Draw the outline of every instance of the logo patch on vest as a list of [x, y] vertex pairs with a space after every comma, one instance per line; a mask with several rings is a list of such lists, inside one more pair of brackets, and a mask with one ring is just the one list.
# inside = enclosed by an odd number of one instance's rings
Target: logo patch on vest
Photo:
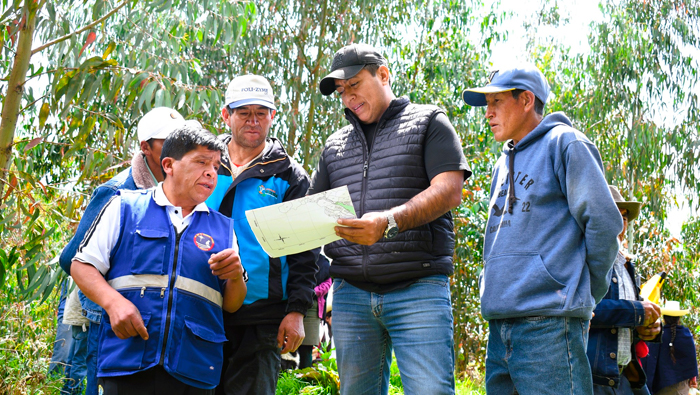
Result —
[[212, 249], [214, 246], [214, 241], [212, 237], [211, 236], [204, 233], [199, 233], [194, 236], [194, 242], [196, 246], [200, 249], [204, 251], [208, 251]]
[[277, 199], [278, 196], [276, 191], [273, 190], [265, 187], [264, 185], [260, 185], [259, 188], [259, 194], [260, 194], [264, 196], [268, 196]]

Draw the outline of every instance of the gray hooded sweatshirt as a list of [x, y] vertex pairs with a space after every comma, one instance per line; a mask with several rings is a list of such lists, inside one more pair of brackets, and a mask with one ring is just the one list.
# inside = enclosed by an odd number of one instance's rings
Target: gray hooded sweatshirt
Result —
[[598, 150], [584, 134], [574, 129], [570, 120], [562, 113], [554, 113], [545, 117], [542, 122], [515, 146], [511, 140], [507, 142], [493, 172], [489, 208], [489, 216], [485, 232], [484, 253], [484, 267], [480, 279], [481, 307], [482, 315], [486, 320], [531, 316], [556, 316], [590, 318], [595, 305], [606, 294], [610, 281], [610, 273], [618, 248], [617, 236], [622, 231], [622, 219], [609, 191]]

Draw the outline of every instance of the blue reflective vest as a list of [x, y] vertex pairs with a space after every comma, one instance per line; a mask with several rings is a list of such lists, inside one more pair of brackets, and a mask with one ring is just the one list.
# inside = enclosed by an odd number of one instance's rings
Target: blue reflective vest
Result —
[[125, 340], [117, 338], [107, 316], [101, 326], [98, 354], [98, 377], [127, 375], [161, 365], [170, 374], [184, 383], [199, 388], [212, 389], [218, 384], [223, 361], [223, 344], [225, 340], [222, 309], [224, 282], [212, 274], [208, 264], [209, 256], [231, 247], [233, 238], [231, 220], [215, 211], [194, 213], [190, 224], [178, 235], [175, 230], [164, 207], [154, 203], [152, 190], [130, 192], [121, 190], [121, 219], [120, 236], [110, 256], [111, 266], [105, 277], [109, 284], [139, 309], [149, 335], [149, 341], [137, 336]]

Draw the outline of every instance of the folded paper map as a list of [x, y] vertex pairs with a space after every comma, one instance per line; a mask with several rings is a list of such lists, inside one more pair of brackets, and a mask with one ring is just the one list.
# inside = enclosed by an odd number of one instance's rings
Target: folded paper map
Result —
[[340, 239], [335, 233], [334, 229], [339, 218], [357, 218], [347, 186], [344, 186], [291, 201], [244, 212], [258, 241], [267, 254], [274, 258], [310, 250]]

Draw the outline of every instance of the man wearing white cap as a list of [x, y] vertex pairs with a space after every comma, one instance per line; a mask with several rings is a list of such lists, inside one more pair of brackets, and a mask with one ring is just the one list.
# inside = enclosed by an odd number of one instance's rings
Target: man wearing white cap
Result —
[[[124, 189], [128, 190], [147, 189], [155, 186], [165, 178], [160, 163], [161, 148], [166, 137], [174, 131], [187, 123], [194, 123], [198, 121], [185, 121], [181, 114], [175, 110], [167, 107], [156, 107], [143, 116], [137, 125], [137, 134], [140, 144], [140, 150], [135, 153], [132, 159], [130, 167], [124, 170], [110, 180], [96, 188], [80, 221], [75, 234], [63, 250], [59, 260], [60, 265], [69, 275], [72, 260], [86, 233], [100, 212], [117, 190]], [[102, 308], [84, 296], [81, 291], [79, 295], [82, 308], [82, 314], [90, 320], [87, 350], [88, 354], [86, 359], [88, 380], [85, 395], [97, 395], [97, 388], [96, 363], [99, 328], [102, 318]]]
[[228, 157], [223, 157], [218, 173], [218, 182], [215, 190], [205, 204], [234, 219], [233, 224], [238, 241], [241, 263], [249, 274], [248, 291], [242, 307], [234, 314], [224, 314], [227, 343], [224, 350], [225, 358], [220, 385], [217, 389], [218, 394], [274, 394], [281, 365], [281, 354], [296, 350], [301, 344], [304, 337], [303, 320], [305, 312], [312, 306], [314, 294], [317, 250], [276, 258], [269, 257], [258, 243], [246, 218], [245, 211], [304, 197], [309, 186], [309, 177], [302, 167], [288, 156], [279, 140], [268, 136], [276, 110], [273, 89], [265, 78], [257, 75], [243, 75], [233, 79], [228, 86], [221, 118], [232, 133], [220, 135], [228, 147]]
[[489, 84], [483, 87], [467, 89], [463, 94], [464, 101], [471, 106], [487, 106], [485, 114], [496, 141], [505, 143], [492, 175], [488, 221], [486, 226], [483, 257], [484, 265], [480, 280], [482, 316], [490, 322], [486, 361], [486, 389], [488, 394], [589, 394], [593, 392], [590, 366], [586, 354], [589, 321], [596, 303], [606, 294], [610, 280], [610, 270], [618, 250], [617, 237], [622, 229], [622, 219], [608, 189], [599, 152], [593, 143], [582, 133], [573, 128], [571, 121], [561, 112], [544, 115], [544, 107], [550, 92], [545, 76], [532, 64], [520, 64], [492, 72]]

